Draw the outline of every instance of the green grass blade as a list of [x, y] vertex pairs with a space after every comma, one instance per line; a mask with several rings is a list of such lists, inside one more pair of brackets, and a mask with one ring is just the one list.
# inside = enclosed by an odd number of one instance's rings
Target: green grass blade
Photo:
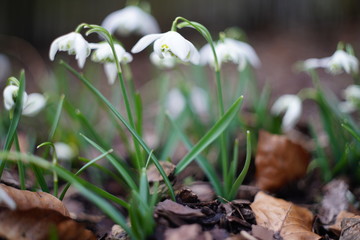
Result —
[[142, 131], [143, 131], [142, 127], [143, 119], [143, 113], [142, 109], [143, 109], [141, 96], [140, 93], [136, 93], [135, 96], [135, 104], [136, 122], [136, 126], [135, 126], [137, 131], [140, 136], [142, 136]]
[[49, 141], [52, 141], [56, 131], [60, 118], [63, 105], [64, 101], [65, 95], [61, 95], [60, 98], [55, 114], [55, 115], [48, 138]]
[[[23, 98], [25, 90], [25, 75], [24, 71], [21, 71], [20, 75], [19, 88], [16, 101], [12, 118], [10, 124], [8, 132], [6, 137], [5, 144], [3, 150], [6, 151], [10, 150], [11, 147], [13, 142], [17, 127], [21, 117], [23, 105]], [[0, 179], [1, 177], [6, 164], [6, 162], [0, 158]]]
[[[110, 149], [110, 150], [102, 154], [88, 162], [78, 170], [75, 174], [75, 176], [78, 176], [89, 167], [94, 163], [99, 160], [101, 159], [113, 151], [113, 149]], [[67, 191], [71, 185], [71, 183], [68, 183], [64, 188], [59, 198], [60, 200], [64, 200], [63, 199]]]
[[246, 176], [250, 165], [251, 159], [251, 138], [250, 131], [247, 131], [247, 143], [246, 158], [244, 166], [241, 172], [233, 184], [230, 192], [228, 196], [229, 199], [227, 200], [231, 200], [235, 198], [238, 190], [243, 181]]
[[[129, 188], [134, 189], [138, 189], [133, 179], [129, 174], [127, 169], [126, 169], [114, 158], [110, 155], [106, 155], [106, 157], [119, 173], [122, 176]], [[106, 153], [106, 150], [105, 150], [93, 141], [84, 135], [82, 134], [80, 134], [88, 143], [98, 150], [103, 153]]]
[[[21, 190], [25, 190], [26, 189], [25, 182], [26, 173], [25, 172], [25, 168], [24, 164], [20, 161], [17, 162], [18, 167], [18, 171], [20, 184], [20, 188]], [[16, 132], [14, 136], [15, 147], [18, 152], [21, 152], [20, 147], [20, 146], [19, 142], [18, 137]]]
[[199, 141], [192, 149], [189, 153], [184, 156], [182, 160], [181, 159], [177, 166], [175, 173], [178, 174], [185, 169], [187, 165], [188, 165], [209, 145], [221, 134], [223, 133], [223, 132], [231, 122], [238, 112], [240, 108], [242, 101], [243, 97], [241, 95], [234, 103], [229, 109], [215, 124]]
[[[122, 184], [123, 183], [123, 179], [122, 179], [116, 174], [105, 167], [95, 163], [93, 163], [92, 166], [98, 169], [103, 172], [106, 176], [111, 176], [111, 178], [112, 178], [118, 182]], [[83, 162], [86, 163], [90, 162], [91, 160], [81, 157], [79, 157], [78, 160]]]
[[[114, 107], [101, 93], [98, 89], [97, 89], [83, 76], [70, 66], [64, 62], [61, 62], [67, 69], [86, 85], [93, 94], [99, 98], [110, 110], [125, 126], [136, 140], [143, 148], [146, 152], [148, 154], [152, 153], [150, 149], [142, 139], [136, 132], [134, 128], [131, 127], [125, 119]], [[152, 154], [152, 159], [155, 165], [163, 178], [166, 185], [167, 186], [172, 199], [175, 200], [175, 194], [172, 187], [171, 183], [166, 174], [159, 163], [158, 159], [153, 155]]]
[[350, 124], [346, 123], [342, 123], [341, 126], [346, 130], [359, 142], [360, 142], [360, 134], [354, 129], [353, 128]]
[[[204, 172], [211, 183], [216, 193], [221, 196], [223, 195], [221, 184], [221, 183], [213, 167], [205, 158], [200, 155], [198, 156], [197, 156], [196, 160], [198, 164]], [[174, 130], [175, 130], [173, 134], [175, 134], [179, 135], [185, 145], [188, 149], [190, 151], [193, 147], [191, 143], [189, 138], [183, 133], [173, 119], [167, 114], [167, 116]]]

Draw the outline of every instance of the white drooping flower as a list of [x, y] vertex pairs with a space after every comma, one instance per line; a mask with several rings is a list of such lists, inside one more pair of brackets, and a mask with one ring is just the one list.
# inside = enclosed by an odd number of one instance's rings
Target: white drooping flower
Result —
[[177, 32], [173, 31], [169, 31], [169, 32], [157, 34], [150, 34], [143, 37], [135, 44], [131, 51], [133, 53], [137, 53], [143, 50], [153, 42], [155, 43], [153, 48], [155, 53], [161, 58], [173, 58], [174, 56], [184, 62], [190, 62], [194, 64], [198, 64], [200, 59], [199, 53], [192, 43], [186, 39]]
[[[115, 60], [114, 55], [110, 46], [107, 42], [103, 42], [99, 43], [91, 43], [90, 46], [91, 49], [95, 49], [91, 57], [92, 61], [104, 63], [105, 62], [115, 62]], [[115, 43], [114, 45], [114, 49], [119, 62], [122, 62], [127, 63], [132, 61], [133, 59], [131, 54], [125, 51], [125, 49], [119, 44]]]
[[194, 87], [191, 89], [190, 96], [191, 106], [194, 112], [195, 112], [200, 115], [203, 115], [207, 114], [209, 105], [208, 104], [208, 99], [207, 94], [205, 90], [199, 87]]
[[[235, 40], [230, 38], [226, 38], [219, 41], [215, 44], [215, 52], [216, 52], [219, 64], [220, 66], [224, 62], [232, 62], [238, 65], [239, 71], [243, 70], [247, 64], [249, 64], [256, 68], [261, 65], [260, 61], [254, 49], [248, 44], [244, 42]], [[208, 64], [214, 67], [215, 63], [214, 56], [210, 44], [206, 44], [200, 51], [200, 63], [204, 65]]]
[[284, 132], [291, 130], [295, 126], [299, 119], [302, 111], [302, 106], [301, 99], [296, 95], [287, 94], [278, 98], [273, 105], [271, 109], [271, 113], [275, 115], [279, 115], [283, 113], [284, 113], [284, 115], [282, 121], [282, 128]]
[[170, 57], [172, 58], [163, 58], [159, 57], [159, 55], [154, 52], [153, 51], [150, 55], [150, 60], [153, 64], [161, 69], [168, 69], [173, 68], [176, 64], [176, 58]]
[[[45, 107], [46, 103], [46, 99], [42, 94], [36, 93], [29, 94], [29, 95], [25, 92], [24, 91], [23, 98], [23, 107], [22, 114], [26, 116], [34, 116], [38, 113]], [[15, 100], [18, 93], [19, 88], [14, 85], [10, 85], [5, 88], [3, 93], [5, 109], [10, 110], [15, 107]]]
[[342, 112], [349, 113], [356, 111], [359, 108], [360, 104], [360, 86], [358, 85], [349, 85], [343, 92], [343, 93], [345, 100], [344, 102], [340, 102], [339, 107], [339, 108]]
[[55, 141], [54, 146], [56, 153], [57, 157], [59, 160], [68, 161], [72, 159], [76, 156], [76, 153], [73, 148], [69, 145], [63, 142], [56, 142]]
[[49, 56], [50, 60], [54, 60], [55, 56], [58, 51], [67, 51], [69, 55], [74, 55], [78, 62], [79, 67], [83, 69], [86, 59], [90, 54], [91, 50], [89, 44], [83, 37], [80, 33], [74, 32], [72, 32], [65, 35], [59, 37], [52, 42], [50, 49]]
[[359, 63], [358, 59], [354, 56], [342, 50], [338, 50], [329, 58], [329, 62], [327, 64], [327, 69], [333, 74], [339, 74], [343, 72], [344, 71], [349, 74], [351, 73], [355, 73], [355, 74], [359, 72]]
[[106, 17], [101, 25], [111, 33], [117, 32], [122, 35], [126, 36], [132, 33], [136, 33], [141, 35], [145, 35], [155, 33], [159, 33], [160, 29], [158, 24], [154, 17], [149, 14], [145, 12], [140, 8], [135, 6], [129, 6], [114, 12], [110, 14]]
[[[90, 48], [95, 50], [92, 55], [91, 57], [92, 61], [97, 62], [104, 63], [104, 70], [106, 75], [108, 79], [109, 84], [113, 84], [115, 82], [118, 72], [115, 62], [114, 54], [113, 53], [111, 48], [109, 44], [105, 42], [101, 42], [103, 43], [94, 43], [90, 44]], [[120, 63], [128, 63], [132, 61], [133, 59], [132, 55], [130, 53], [126, 52], [124, 48], [119, 44], [115, 43], [114, 46], [115, 51], [117, 58]]]
[[165, 108], [171, 117], [175, 119], [182, 113], [185, 108], [186, 104], [186, 101], [184, 96], [178, 88], [174, 88], [169, 91], [167, 96], [166, 99]]
[[354, 56], [348, 53], [343, 50], [338, 50], [330, 57], [322, 58], [318, 59], [314, 58], [308, 59], [304, 61], [303, 66], [305, 70], [313, 69], [318, 68], [323, 68], [330, 73], [334, 75], [340, 74], [344, 72], [344, 71], [349, 74], [357, 74], [359, 71], [359, 63], [358, 59]]

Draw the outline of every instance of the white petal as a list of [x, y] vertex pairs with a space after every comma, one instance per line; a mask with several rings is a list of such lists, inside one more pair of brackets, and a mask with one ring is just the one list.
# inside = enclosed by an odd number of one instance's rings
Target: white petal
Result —
[[357, 108], [356, 107], [352, 102], [344, 101], [345, 102], [340, 102], [338, 106], [341, 112], [349, 114], [356, 111]]
[[208, 99], [206, 91], [203, 89], [198, 87], [194, 87], [191, 91], [190, 97], [193, 109], [194, 109], [194, 111], [200, 115], [202, 114], [206, 114], [208, 111]]
[[174, 57], [166, 57], [160, 58], [158, 54], [154, 52], [153, 51], [150, 55], [150, 59], [152, 63], [156, 66], [160, 68], [173, 68], [176, 64], [176, 58]]
[[61, 142], [55, 142], [54, 145], [57, 157], [60, 160], [68, 161], [75, 157], [76, 154], [72, 148], [68, 144]]
[[[4, 102], [5, 109], [9, 110], [15, 107], [14, 96], [16, 94], [17, 94], [19, 88], [17, 86], [13, 85], [6, 86], [3, 92]], [[28, 97], [26, 92], [24, 92], [23, 97], [23, 106], [24, 106], [27, 100], [27, 96]]]
[[190, 62], [196, 65], [198, 65], [200, 62], [200, 55], [198, 51], [192, 43], [190, 46]]
[[159, 42], [161, 42], [161, 44], [166, 44], [169, 48], [171, 52], [183, 61], [185, 62], [189, 61], [188, 57], [190, 53], [192, 43], [187, 40], [178, 33], [174, 31], [168, 31], [160, 40], [159, 38]]
[[301, 100], [297, 95], [293, 95], [287, 94], [289, 95], [284, 95], [278, 98], [275, 102], [271, 109], [271, 113], [277, 115], [281, 114], [281, 113], [285, 112], [285, 114], [282, 121], [282, 127], [283, 131], [287, 131], [293, 128], [296, 124], [300, 117], [302, 109]]
[[117, 77], [118, 72], [117, 71], [116, 64], [114, 63], [105, 63], [104, 66], [104, 70], [108, 80], [108, 83], [112, 85], [113, 84], [114, 84]]
[[174, 88], [169, 91], [166, 101], [166, 108], [172, 118], [176, 118], [181, 114], [185, 107], [186, 102], [184, 97], [180, 90], [176, 88]]
[[83, 68], [84, 65], [87, 57], [89, 56], [90, 52], [90, 48], [87, 41], [79, 34], [75, 36], [74, 47], [76, 54], [75, 58], [78, 60], [78, 64], [80, 68]]
[[151, 44], [154, 41], [164, 35], [164, 33], [159, 33], [161, 34], [150, 34], [143, 37], [135, 44], [131, 50], [132, 53], [137, 53], [141, 51]]
[[108, 15], [103, 21], [102, 26], [107, 29], [110, 33], [114, 33], [116, 31], [123, 35], [127, 35], [133, 32], [139, 33], [143, 35], [155, 33], [158, 33], [160, 30], [155, 18], [138, 7], [134, 6], [128, 6], [128, 7], [114, 12]]
[[33, 93], [28, 95], [28, 98], [23, 108], [23, 110], [22, 114], [26, 116], [34, 116], [44, 108], [46, 104], [46, 98], [41, 94], [37, 93]]
[[208, 65], [214, 66], [214, 58], [210, 44], [206, 44], [201, 48], [199, 52], [200, 54], [200, 64], [203, 65], [210, 64]]

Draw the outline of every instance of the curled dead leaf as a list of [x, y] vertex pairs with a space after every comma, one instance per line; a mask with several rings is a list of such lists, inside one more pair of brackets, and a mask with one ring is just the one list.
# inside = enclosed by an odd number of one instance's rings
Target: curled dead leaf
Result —
[[[65, 216], [69, 216], [69, 213], [67, 209], [59, 199], [50, 194], [43, 192], [33, 192], [25, 190], [20, 190], [0, 183], [0, 189], [6, 192], [9, 197], [15, 202], [17, 210], [28, 210], [33, 208], [50, 209], [58, 212]], [[6, 206], [0, 202], [0, 207], [8, 207]]]
[[24, 210], [17, 210], [13, 211], [5, 208], [0, 208], [0, 238], [3, 238], [11, 240], [28, 240], [37, 239], [35, 240], [49, 239], [52, 233], [57, 235], [57, 239], [76, 240], [80, 239], [85, 240], [95, 240], [96, 238], [92, 232], [86, 229], [80, 224], [68, 217], [61, 214], [56, 210], [35, 208]]
[[301, 145], [294, 142], [285, 136], [278, 135], [274, 135], [264, 131], [260, 131], [255, 163], [256, 169], [256, 182], [259, 188], [270, 191], [276, 191], [290, 182], [297, 179], [301, 178], [305, 173], [310, 160], [310, 153]]
[[321, 238], [320, 236], [312, 232], [313, 215], [312, 212], [305, 208], [297, 206], [291, 203], [281, 199], [275, 198], [266, 194], [260, 191], [256, 196], [254, 202], [250, 205], [255, 215], [257, 224], [261, 226], [269, 229], [279, 234], [285, 240], [317, 240]]

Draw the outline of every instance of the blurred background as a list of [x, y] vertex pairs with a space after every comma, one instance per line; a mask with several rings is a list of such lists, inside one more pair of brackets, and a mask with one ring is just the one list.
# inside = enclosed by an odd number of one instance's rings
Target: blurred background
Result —
[[[256, 50], [262, 62], [262, 67], [256, 71], [260, 84], [268, 82], [272, 85], [274, 95], [285, 93], [296, 93], [301, 88], [311, 84], [310, 78], [303, 74], [293, 72], [293, 64], [297, 61], [313, 57], [319, 58], [332, 55], [339, 41], [352, 44], [357, 54], [360, 50], [360, 1], [356, 0], [245, 0], [184, 0], [180, 1], [168, 0], [151, 0], [150, 3], [153, 14], [160, 24], [162, 31], [168, 31], [174, 18], [180, 16], [202, 23], [211, 31], [216, 40], [218, 33], [228, 27], [237, 26], [246, 32], [248, 41]], [[31, 78], [38, 78], [43, 72], [49, 62], [48, 57], [48, 50], [51, 43], [56, 37], [74, 30], [78, 24], [84, 22], [98, 24], [110, 13], [125, 6], [125, 0], [79, 0], [73, 1], [67, 0], [59, 1], [37, 0], [1, 0], [0, 11], [0, 52], [9, 57], [13, 66], [28, 69]], [[327, 74], [324, 80], [331, 87], [342, 89], [350, 82], [344, 75], [344, 82], [335, 81]], [[120, 39], [129, 50], [138, 38], [133, 36], [126, 39]], [[197, 46], [201, 47], [205, 42], [199, 42]]]

